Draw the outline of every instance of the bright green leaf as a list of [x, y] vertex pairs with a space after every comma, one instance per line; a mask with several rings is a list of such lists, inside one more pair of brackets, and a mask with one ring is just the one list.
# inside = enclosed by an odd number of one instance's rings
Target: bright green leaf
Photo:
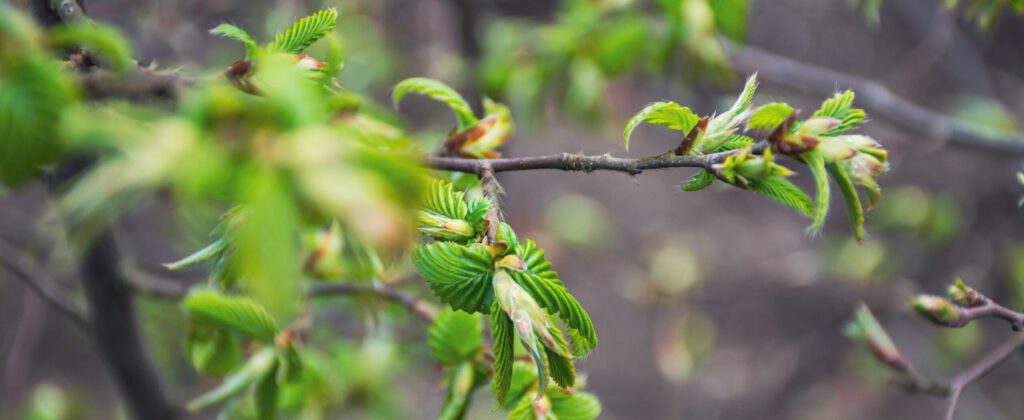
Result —
[[246, 51], [246, 58], [251, 59], [257, 56], [260, 50], [258, 45], [251, 35], [241, 28], [237, 26], [225, 23], [223, 23], [210, 30], [210, 33], [239, 41], [245, 45]]
[[627, 123], [624, 132], [624, 145], [628, 150], [631, 134], [639, 124], [645, 123], [663, 126], [676, 131], [680, 131], [686, 135], [700, 119], [697, 115], [692, 112], [689, 108], [681, 106], [674, 102], [655, 102], [645, 107], [631, 118]]
[[703, 169], [701, 169], [688, 180], [681, 188], [683, 191], [692, 192], [701, 190], [711, 185], [716, 178], [713, 174]]
[[321, 11], [301, 19], [283, 32], [277, 34], [274, 41], [267, 46], [267, 51], [272, 53], [279, 52], [298, 54], [318, 40], [334, 30], [338, 17], [336, 9], [330, 8]]
[[829, 206], [830, 192], [830, 188], [828, 176], [825, 166], [825, 161], [823, 157], [819, 152], [813, 150], [800, 155], [806, 162], [815, 180], [816, 192], [816, 202], [811, 225], [807, 227], [806, 232], [813, 234], [817, 233], [823, 227]]
[[855, 239], [859, 242], [863, 242], [865, 234], [864, 223], [864, 211], [854, 184], [844, 168], [836, 163], [832, 162], [826, 164], [826, 168], [831, 176], [836, 182], [843, 199], [845, 209], [849, 220], [850, 226], [853, 231]]
[[790, 105], [777, 102], [763, 105], [753, 112], [749, 118], [747, 125], [749, 129], [760, 130], [771, 130], [776, 128], [784, 122], [794, 111]]
[[433, 291], [443, 302], [448, 303], [454, 308], [469, 312], [488, 313], [493, 299], [493, 290], [491, 286], [492, 270], [492, 258], [486, 247], [479, 245], [465, 246], [448, 242], [437, 242], [416, 247], [412, 255], [412, 261]]
[[199, 288], [192, 290], [182, 303], [182, 307], [193, 317], [213, 323], [224, 328], [239, 332], [265, 342], [272, 341], [278, 331], [277, 321], [266, 310], [251, 299], [246, 297], [226, 295], [211, 289]]
[[815, 211], [813, 202], [809, 196], [785, 178], [781, 176], [771, 176], [763, 179], [749, 179], [749, 186], [752, 190], [782, 205], [792, 209], [807, 217], [813, 217]]
[[505, 405], [506, 397], [512, 383], [515, 341], [514, 327], [510, 318], [499, 306], [495, 301], [490, 309], [491, 321], [492, 351], [495, 359], [493, 365], [494, 370], [493, 381], [494, 393], [499, 405]]
[[516, 254], [526, 262], [528, 268], [524, 271], [509, 270], [509, 274], [519, 284], [544, 308], [552, 314], [557, 314], [567, 325], [571, 329], [577, 330], [581, 337], [586, 339], [577, 344], [583, 348], [573, 348], [573, 353], [584, 355], [588, 353], [597, 346], [597, 337], [590, 317], [575, 298], [569, 292], [544, 256], [544, 251], [537, 247], [533, 240], [528, 240], [516, 247]]
[[439, 81], [427, 78], [417, 77], [403, 80], [396, 85], [392, 94], [392, 102], [396, 107], [404, 96], [410, 92], [422, 94], [445, 104], [452, 110], [456, 117], [458, 125], [458, 131], [463, 131], [476, 125], [478, 121], [470, 106], [460, 94], [450, 87]]
[[187, 405], [188, 410], [197, 411], [209, 406], [222, 402], [235, 395], [258, 380], [275, 366], [276, 360], [273, 348], [269, 347], [261, 350], [252, 356], [241, 369], [227, 377], [219, 386], [190, 401]]
[[433, 357], [443, 364], [451, 366], [474, 359], [480, 354], [482, 347], [482, 327], [479, 315], [445, 308], [434, 320], [429, 328], [427, 341]]

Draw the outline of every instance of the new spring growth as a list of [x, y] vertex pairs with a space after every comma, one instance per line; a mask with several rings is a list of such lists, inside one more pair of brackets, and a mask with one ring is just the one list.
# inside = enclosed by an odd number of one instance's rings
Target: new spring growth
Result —
[[305, 257], [304, 266], [305, 270], [312, 275], [319, 278], [339, 278], [344, 272], [340, 257], [344, 247], [340, 225], [337, 221], [333, 221], [330, 227], [317, 232], [312, 239], [312, 248], [309, 254]]
[[419, 225], [419, 229], [422, 233], [431, 237], [449, 240], [461, 240], [470, 238], [474, 236], [476, 232], [472, 224], [463, 219], [454, 219], [421, 210], [418, 213]]
[[902, 355], [889, 335], [873, 315], [869, 308], [863, 302], [858, 305], [853, 318], [847, 326], [845, 334], [853, 340], [865, 342], [874, 356], [884, 363], [900, 371], [906, 368], [907, 364]]
[[749, 146], [737, 152], [730, 155], [720, 164], [715, 164], [713, 168], [721, 178], [734, 185], [746, 188], [751, 180], [760, 180], [774, 175], [787, 177], [794, 175], [794, 172], [773, 162], [773, 158], [770, 150], [766, 150], [761, 157], [753, 154]]
[[942, 297], [930, 295], [919, 295], [912, 298], [909, 303], [913, 310], [923, 317], [938, 325], [945, 326], [955, 326], [960, 319], [961, 314], [957, 307], [948, 299]]
[[952, 286], [951, 284], [947, 290], [947, 297], [953, 302], [962, 307], [971, 307], [985, 304], [986, 298], [974, 289], [968, 286], [959, 277]]
[[484, 109], [486, 116], [475, 125], [461, 132], [452, 131], [449, 135], [445, 145], [449, 153], [466, 157], [481, 158], [496, 158], [501, 156], [495, 150], [504, 145], [512, 134], [513, 128], [509, 107], [493, 101], [488, 98], [484, 98]]

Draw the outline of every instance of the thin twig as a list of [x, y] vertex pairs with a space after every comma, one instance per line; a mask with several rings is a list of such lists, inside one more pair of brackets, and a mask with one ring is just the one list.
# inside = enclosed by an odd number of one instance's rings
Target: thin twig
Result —
[[0, 263], [21, 280], [33, 291], [59, 312], [67, 317], [72, 323], [86, 331], [90, 329], [90, 323], [82, 311], [66, 293], [66, 292], [43, 268], [38, 265], [32, 257], [3, 240], [0, 240]]
[[370, 295], [380, 297], [403, 306], [420, 319], [430, 325], [440, 311], [435, 306], [415, 296], [404, 293], [381, 284], [367, 285], [347, 283], [329, 283], [313, 285], [307, 289], [307, 295], [311, 296], [320, 297], [339, 295]]
[[[548, 169], [553, 170], [590, 172], [599, 171], [614, 171], [637, 175], [647, 170], [686, 167], [713, 170], [713, 165], [721, 162], [737, 151], [729, 151], [696, 156], [679, 156], [670, 151], [659, 155], [640, 158], [622, 158], [609, 155], [589, 155], [565, 153], [537, 156], [490, 159], [476, 159], [453, 157], [441, 157], [431, 156], [424, 158], [424, 164], [435, 169], [471, 173], [481, 175], [485, 169], [495, 172], [501, 172]], [[767, 143], [761, 142], [752, 149], [756, 153], [760, 153], [767, 147]]]
[[819, 94], [829, 94], [840, 88], [850, 88], [856, 92], [859, 103], [869, 110], [871, 115], [891, 122], [910, 131], [924, 134], [933, 139], [953, 144], [995, 152], [1024, 156], [1024, 135], [1017, 133], [1001, 133], [980, 128], [925, 108], [896, 95], [886, 87], [876, 81], [801, 62], [777, 55], [752, 47], [742, 46], [723, 40], [726, 49], [736, 68], [744, 72], [757, 72], [760, 78], [791, 89]]
[[988, 354], [969, 368], [956, 376], [950, 382], [950, 398], [945, 417], [946, 420], [952, 420], [959, 402], [961, 394], [966, 387], [976, 382], [990, 372], [1024, 343], [1024, 334], [1015, 334], [995, 348]]

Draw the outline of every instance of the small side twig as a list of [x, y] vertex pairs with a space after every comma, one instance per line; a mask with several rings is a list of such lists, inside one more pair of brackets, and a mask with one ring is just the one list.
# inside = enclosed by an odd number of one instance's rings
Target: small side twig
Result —
[[83, 312], [49, 274], [35, 262], [33, 258], [5, 241], [0, 240], [0, 265], [4, 266], [34, 292], [78, 327], [86, 331], [90, 330], [90, 323]]

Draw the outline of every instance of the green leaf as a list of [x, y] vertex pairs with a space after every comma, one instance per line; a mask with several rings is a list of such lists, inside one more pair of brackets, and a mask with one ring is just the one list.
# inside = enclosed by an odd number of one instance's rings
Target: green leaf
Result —
[[196, 288], [191, 291], [182, 302], [182, 306], [192, 317], [210, 322], [227, 329], [239, 332], [265, 342], [269, 342], [273, 340], [278, 331], [277, 322], [266, 310], [251, 299], [246, 297], [226, 295], [210, 289]]
[[518, 361], [513, 364], [511, 372], [511, 381], [505, 403], [500, 405], [507, 410], [512, 410], [520, 401], [524, 399], [532, 401], [535, 396], [530, 392], [537, 386], [537, 373], [531, 363], [522, 361]]
[[548, 395], [551, 400], [551, 411], [552, 417], [561, 420], [592, 420], [597, 418], [601, 414], [602, 406], [596, 397], [590, 393], [577, 391], [572, 393], [553, 392], [549, 392]]
[[274, 41], [267, 46], [267, 51], [272, 53], [279, 52], [298, 54], [318, 40], [334, 30], [338, 17], [336, 9], [329, 8], [301, 19], [285, 31], [277, 34]]
[[453, 219], [467, 219], [468, 207], [464, 199], [464, 192], [454, 190], [454, 185], [451, 183], [442, 179], [438, 179], [432, 184], [423, 204], [421, 209], [435, 214]]
[[239, 41], [245, 45], [247, 59], [251, 59], [257, 56], [260, 49], [258, 45], [252, 36], [240, 27], [225, 23], [223, 23], [210, 30], [210, 33]]
[[743, 41], [748, 23], [748, 18], [750, 7], [748, 0], [713, 0], [708, 2], [714, 14], [715, 25], [717, 29], [730, 38], [735, 41]]
[[794, 111], [790, 105], [777, 102], [763, 105], [753, 112], [749, 118], [747, 125], [749, 129], [760, 130], [771, 130], [776, 128], [784, 122]]
[[837, 92], [830, 98], [824, 101], [821, 106], [813, 115], [813, 117], [825, 117], [834, 118], [840, 121], [840, 124], [822, 135], [827, 136], [835, 136], [853, 128], [864, 120], [866, 116], [864, 110], [852, 107], [855, 95], [852, 90], [847, 90], [843, 92]]
[[754, 145], [755, 141], [751, 138], [747, 136], [738, 134], [732, 134], [726, 138], [726, 139], [723, 143], [713, 150], [709, 150], [710, 153], [734, 150]]
[[597, 346], [597, 337], [591, 320], [588, 314], [571, 294], [560, 280], [557, 273], [551, 268], [551, 264], [544, 257], [544, 251], [536, 246], [532, 239], [516, 246], [516, 254], [526, 262], [528, 268], [524, 271], [508, 270], [511, 277], [531, 295], [541, 307], [545, 308], [549, 313], [558, 315], [566, 324], [568, 328], [576, 330], [585, 339], [576, 344], [582, 348], [573, 348], [573, 353], [583, 355], [587, 354]]
[[266, 369], [256, 383], [253, 395], [255, 402], [256, 419], [260, 420], [271, 420], [276, 419], [279, 388], [278, 383], [278, 373], [282, 368], [276, 356], [274, 361], [269, 368]]
[[815, 180], [816, 192], [816, 204], [811, 225], [807, 227], [806, 232], [813, 234], [817, 233], [823, 227], [829, 206], [830, 192], [830, 188], [828, 176], [825, 166], [825, 161], [822, 155], [817, 151], [813, 150], [804, 153], [800, 155], [806, 162]]
[[408, 93], [412, 92], [424, 95], [445, 104], [452, 110], [456, 117], [458, 125], [457, 131], [461, 132], [476, 125], [478, 121], [470, 106], [460, 94], [450, 87], [439, 81], [427, 78], [417, 77], [403, 80], [396, 85], [392, 94], [392, 103], [397, 107], [402, 98]]
[[750, 107], [758, 85], [757, 73], [748, 76], [743, 89], [730, 109], [722, 113], [717, 115], [708, 122], [707, 135], [711, 137], [726, 135], [731, 135], [733, 130]]
[[445, 308], [434, 320], [429, 328], [427, 341], [433, 357], [443, 364], [450, 366], [475, 359], [481, 354], [482, 344], [482, 327], [479, 315]]
[[229, 244], [223, 237], [196, 252], [177, 261], [163, 264], [168, 270], [177, 270], [195, 266], [219, 257], [223, 255]]
[[482, 381], [478, 380], [486, 374], [477, 369], [477, 365], [473, 362], [465, 362], [449, 370], [448, 379], [448, 392], [440, 412], [438, 416], [438, 420], [460, 420], [465, 418], [473, 393]]
[[40, 54], [15, 50], [8, 54], [0, 53], [0, 140], [0, 181], [9, 186], [17, 186], [40, 172], [43, 165], [53, 162], [60, 156], [61, 144], [57, 129], [61, 117], [74, 101], [75, 95], [70, 79], [60, 63]]
[[564, 389], [570, 389], [575, 385], [576, 375], [574, 364], [572, 359], [563, 355], [570, 346], [566, 343], [562, 333], [554, 324], [553, 319], [549, 330], [551, 335], [554, 339], [560, 349], [556, 350], [550, 348], [545, 344], [544, 350], [547, 362], [548, 373], [557, 385]]
[[453, 308], [469, 312], [488, 313], [493, 301], [493, 290], [491, 286], [492, 272], [492, 258], [486, 247], [479, 245], [465, 246], [448, 242], [435, 242], [435, 243], [419, 246], [413, 251], [412, 261], [433, 291], [444, 302], [450, 304]]
[[226, 374], [236, 367], [241, 359], [241, 352], [237, 342], [227, 330], [207, 321], [195, 320], [189, 327], [186, 342], [186, 356], [191, 363], [198, 371], [208, 375], [219, 376]]
[[133, 51], [131, 44], [116, 27], [94, 21], [81, 21], [59, 26], [52, 30], [50, 40], [55, 46], [83, 46], [99, 55], [114, 69], [122, 72], [130, 69], [133, 65], [132, 61]]
[[683, 191], [692, 192], [701, 190], [711, 185], [716, 178], [713, 174], [703, 169], [701, 169], [695, 174], [681, 187]]
[[495, 359], [493, 365], [494, 370], [493, 381], [494, 393], [499, 405], [505, 405], [506, 395], [510, 388], [513, 375], [514, 350], [515, 340], [514, 327], [511, 320], [495, 301], [490, 309], [491, 321], [492, 350]]
[[763, 179], [749, 179], [749, 186], [752, 190], [782, 205], [790, 208], [807, 217], [813, 217], [815, 211], [813, 202], [809, 196], [785, 178], [781, 176], [771, 176]]
[[836, 182], [843, 199], [844, 205], [851, 228], [858, 243], [862, 243], [865, 235], [864, 222], [864, 211], [854, 184], [844, 168], [835, 162], [826, 164], [826, 168], [829, 173]]
[[628, 150], [631, 134], [639, 124], [645, 123], [663, 126], [673, 130], [679, 131], [685, 134], [689, 132], [700, 119], [697, 115], [692, 112], [689, 108], [681, 106], [674, 102], [656, 102], [648, 105], [636, 114], [628, 121], [624, 131], [624, 146]]
[[271, 369], [275, 366], [276, 360], [273, 347], [268, 347], [261, 350], [250, 358], [242, 368], [230, 375], [217, 387], [205, 393], [194, 399], [187, 404], [187, 409], [191, 411], [197, 411], [209, 406], [222, 402], [233, 396], [258, 380]]

